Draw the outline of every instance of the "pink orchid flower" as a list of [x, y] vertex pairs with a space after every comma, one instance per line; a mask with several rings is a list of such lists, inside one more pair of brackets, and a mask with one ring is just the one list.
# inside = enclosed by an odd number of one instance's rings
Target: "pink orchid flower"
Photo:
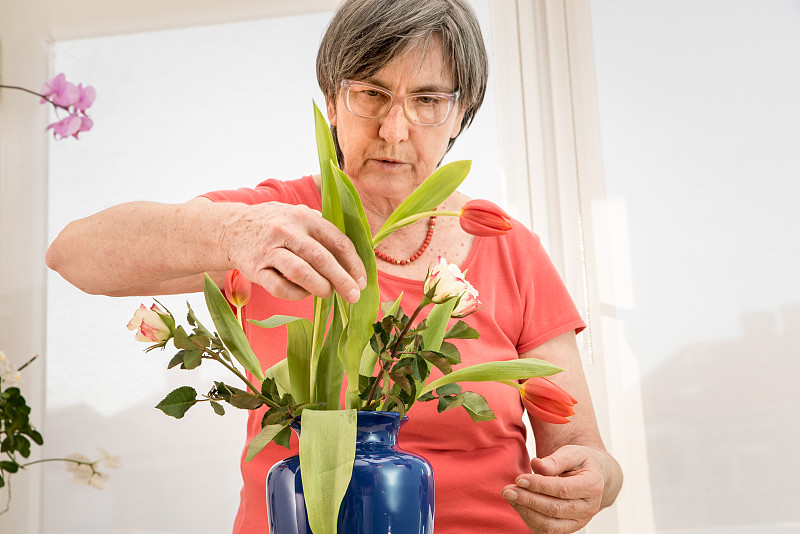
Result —
[[53, 78], [45, 82], [42, 87], [41, 92], [44, 97], [41, 102], [50, 101], [59, 106], [68, 107], [76, 103], [81, 98], [81, 92], [79, 88], [70, 82], [66, 82], [65, 74], [61, 73]]
[[84, 112], [92, 105], [96, 97], [96, 91], [92, 86], [88, 86], [84, 88], [82, 84], [78, 84], [79, 96], [78, 100], [74, 104], [74, 108], [79, 111]]
[[[53, 129], [53, 134], [56, 139], [62, 139], [71, 135], [75, 136], [77, 139], [77, 135], [82, 129], [83, 122], [81, 118], [76, 115], [70, 115], [62, 119], [47, 126], [46, 130]], [[91, 124], [89, 124], [89, 128], [91, 128]]]

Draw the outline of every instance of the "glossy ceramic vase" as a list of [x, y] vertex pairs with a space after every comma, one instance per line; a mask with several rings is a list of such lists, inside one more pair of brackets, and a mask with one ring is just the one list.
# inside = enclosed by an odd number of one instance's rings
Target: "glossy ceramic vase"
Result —
[[[357, 415], [357, 439], [353, 474], [340, 508], [337, 527], [338, 534], [432, 534], [434, 521], [434, 477], [430, 464], [421, 456], [404, 451], [397, 446], [399, 428], [408, 419], [393, 412], [360, 411]], [[308, 524], [300, 472], [300, 458], [296, 455], [275, 464], [267, 475], [267, 499], [270, 534], [312, 534]]]

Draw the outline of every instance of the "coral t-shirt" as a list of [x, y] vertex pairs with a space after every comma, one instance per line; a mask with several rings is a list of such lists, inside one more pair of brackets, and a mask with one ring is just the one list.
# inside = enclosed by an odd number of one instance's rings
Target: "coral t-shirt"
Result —
[[[488, 533], [526, 533], [530, 530], [501, 495], [502, 488], [522, 473], [530, 473], [523, 419], [524, 410], [517, 389], [506, 385], [489, 382], [461, 384], [463, 389], [484, 395], [497, 420], [475, 423], [461, 407], [438, 414], [436, 401], [416, 403], [409, 412], [409, 420], [400, 430], [399, 447], [423, 456], [432, 464], [435, 478], [435, 532], [439, 534]], [[512, 230], [503, 237], [477, 237], [467, 258], [461, 266], [478, 292], [483, 308], [464, 319], [481, 334], [478, 340], [450, 340], [459, 348], [464, 366], [489, 361], [513, 360], [523, 353], [565, 332], [582, 330], [585, 326], [564, 285], [537, 237], [516, 220]], [[262, 534], [268, 531], [265, 483], [267, 472], [273, 464], [297, 452], [297, 438], [292, 436], [292, 451], [271, 443], [250, 462], [241, 461], [243, 483], [240, 507], [234, 524], [234, 534]], [[305, 205], [321, 211], [321, 199], [312, 176], [290, 181], [266, 180], [253, 189], [214, 192], [203, 195], [211, 200], [255, 204], [270, 201]], [[277, 299], [255, 285], [250, 302], [243, 308], [244, 318], [260, 320], [276, 314], [311, 318], [312, 298], [296, 302]], [[286, 332], [284, 328], [261, 328], [245, 322], [245, 331], [264, 369], [285, 358]], [[378, 271], [381, 301], [395, 300], [402, 291], [402, 307], [407, 314], [414, 310], [422, 298], [422, 280], [410, 280]], [[262, 409], [250, 412], [247, 427], [247, 442], [259, 433]]]

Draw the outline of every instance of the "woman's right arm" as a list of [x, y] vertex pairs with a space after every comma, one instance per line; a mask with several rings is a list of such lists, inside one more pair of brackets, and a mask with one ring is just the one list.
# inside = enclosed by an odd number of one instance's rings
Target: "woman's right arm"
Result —
[[134, 202], [118, 205], [67, 225], [49, 247], [46, 257], [47, 265], [75, 286], [88, 293], [115, 296], [167, 294], [202, 291], [203, 273], [208, 273], [220, 286], [228, 269], [238, 269], [248, 278], [279, 298], [298, 300], [310, 294], [328, 296], [334, 289], [351, 302], [357, 300], [358, 291], [365, 283], [365, 270], [351, 242], [331, 224], [310, 208], [273, 202], [254, 205], [218, 202], [200, 197], [178, 205], [149, 202]]

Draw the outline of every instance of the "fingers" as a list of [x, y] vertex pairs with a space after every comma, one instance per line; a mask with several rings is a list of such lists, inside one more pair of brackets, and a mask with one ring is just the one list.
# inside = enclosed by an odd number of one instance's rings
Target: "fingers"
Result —
[[350, 240], [331, 223], [320, 216], [319, 212], [306, 207], [272, 202], [243, 208], [234, 230], [227, 240], [228, 256], [235, 267], [247, 277], [277, 297], [297, 301], [311, 294], [327, 298], [334, 290], [348, 302], [356, 302], [360, 296], [360, 290], [366, 287], [366, 272], [354, 246]]
[[[599, 496], [595, 500], [587, 498], [559, 498], [529, 490], [524, 487], [524, 479], [518, 479], [517, 483], [504, 488], [502, 495], [517, 512], [533, 532], [541, 533], [572, 533], [582, 529], [599, 510]], [[569, 491], [564, 489], [561, 493], [566, 495]]]
[[538, 534], [566, 534], [576, 532], [588, 523], [588, 519], [584, 522], [575, 518], [569, 518], [551, 515], [541, 512], [525, 503], [525, 495], [520, 496], [518, 490], [514, 489], [506, 489], [503, 493], [510, 505], [514, 508], [530, 529]]

